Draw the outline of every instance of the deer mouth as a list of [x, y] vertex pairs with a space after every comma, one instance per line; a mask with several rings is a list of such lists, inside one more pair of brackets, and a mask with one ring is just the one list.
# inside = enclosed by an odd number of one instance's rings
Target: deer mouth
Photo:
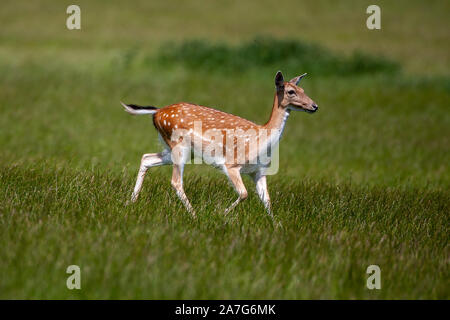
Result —
[[318, 109], [317, 105], [316, 107], [311, 108], [313, 109], [300, 108], [297, 110], [302, 111], [303, 111], [307, 113], [311, 113], [309, 114], [315, 113]]
[[293, 105], [290, 107], [294, 110], [299, 111], [303, 111], [309, 113], [314, 113], [318, 110], [318, 106], [315, 103], [310, 106], [304, 105]]
[[307, 112], [310, 113], [314, 113], [318, 110], [318, 106], [315, 104], [314, 104], [310, 107], [313, 109], [303, 109]]

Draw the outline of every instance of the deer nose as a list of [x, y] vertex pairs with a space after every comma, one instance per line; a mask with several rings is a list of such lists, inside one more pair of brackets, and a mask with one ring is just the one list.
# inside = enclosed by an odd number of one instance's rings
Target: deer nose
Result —
[[312, 106], [315, 112], [316, 111], [318, 110], [318, 105], [315, 103], [313, 103]]

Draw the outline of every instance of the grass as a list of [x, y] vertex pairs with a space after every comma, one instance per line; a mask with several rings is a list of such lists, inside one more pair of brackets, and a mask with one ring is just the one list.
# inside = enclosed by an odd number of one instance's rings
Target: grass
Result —
[[[220, 1], [200, 8], [193, 2], [143, 4], [142, 11], [119, 3], [80, 2], [84, 19], [81, 33], [64, 30], [65, 5], [44, 1], [27, 5], [6, 2], [0, 13], [4, 26], [0, 31], [0, 146], [0, 298], [90, 298], [200, 298], [223, 299], [265, 298], [398, 299], [449, 298], [449, 186], [450, 88], [447, 45], [439, 40], [448, 37], [442, 1], [427, 5], [413, 2], [406, 7], [382, 2], [384, 29], [377, 35], [359, 27], [363, 4], [340, 4], [331, 16], [327, 0], [301, 4], [315, 19], [288, 20], [298, 2], [286, 2], [287, 7], [274, 12], [272, 3], [261, 2], [254, 14], [230, 27], [239, 29], [239, 37], [230, 32], [229, 22], [248, 11], [247, 4], [231, 3], [225, 12]], [[141, 154], [161, 150], [149, 117], [130, 117], [122, 111], [118, 101], [161, 106], [184, 100], [215, 107], [263, 123], [268, 119], [273, 96], [273, 75], [280, 67], [288, 78], [309, 71], [301, 86], [321, 106], [317, 114], [292, 113], [280, 146], [280, 172], [268, 178], [277, 223], [270, 221], [254, 192], [227, 217], [221, 213], [236, 197], [225, 177], [207, 166], [187, 166], [184, 188], [198, 213], [198, 220], [191, 219], [170, 187], [170, 167], [150, 169], [140, 200], [132, 206], [124, 206], [132, 190]], [[82, 290], [72, 292], [66, 288], [66, 267], [72, 263], [81, 266]], [[382, 290], [366, 290], [366, 267], [372, 263], [381, 266]], [[302, 29], [301, 36], [290, 33], [294, 26]], [[261, 31], [269, 16], [273, 24]], [[253, 42], [255, 34], [268, 34], [263, 38]], [[210, 28], [199, 28], [209, 21], [215, 21]], [[244, 179], [249, 191], [253, 189], [251, 180]], [[200, 23], [185, 12], [197, 13]], [[211, 57], [215, 64], [202, 63]], [[305, 17], [305, 10], [299, 10], [299, 17]], [[420, 29], [414, 22], [421, 17]], [[417, 41], [410, 40], [414, 31]]]
[[[199, 40], [167, 45], [162, 49], [158, 61], [168, 66], [180, 63], [196, 71], [204, 69], [209, 72], [218, 71], [241, 72], [251, 68], [280, 68], [286, 70], [302, 70], [307, 69], [313, 73], [324, 75], [338, 74], [342, 76], [366, 73], [388, 72], [393, 73], [399, 69], [399, 65], [389, 60], [370, 56], [357, 51], [350, 57], [340, 56], [314, 44], [291, 40], [281, 40], [268, 37], [257, 37], [251, 41], [234, 47], [224, 44], [213, 45], [208, 42]], [[126, 55], [123, 60], [130, 64], [132, 56]]]
[[[2, 215], [2, 225], [8, 225], [1, 234], [2, 243], [8, 243], [8, 250], [2, 252], [2, 261], [10, 261], [6, 277], [2, 277], [2, 298], [25, 297], [65, 298], [221, 298], [225, 299], [246, 298], [407, 298], [416, 297], [445, 298], [448, 293], [444, 279], [448, 277], [447, 258], [447, 217], [441, 213], [450, 210], [446, 192], [409, 188], [371, 188], [345, 184], [337, 186], [323, 181], [292, 182], [281, 177], [272, 179], [272, 196], [281, 227], [273, 226], [254, 195], [229, 217], [222, 214], [226, 204], [234, 198], [224, 178], [213, 179], [188, 175], [186, 189], [199, 213], [199, 219], [191, 220], [170, 190], [167, 176], [154, 172], [140, 202], [131, 207], [123, 206], [135, 177], [127, 174], [115, 175], [93, 171], [72, 172], [67, 169], [41, 168], [30, 171], [17, 168], [2, 169], [2, 204], [8, 208], [8, 215]], [[383, 289], [377, 293], [365, 289], [365, 268], [371, 264], [379, 264], [383, 271]], [[65, 289], [65, 268], [70, 264], [79, 264], [83, 271], [82, 290], [76, 293]]]

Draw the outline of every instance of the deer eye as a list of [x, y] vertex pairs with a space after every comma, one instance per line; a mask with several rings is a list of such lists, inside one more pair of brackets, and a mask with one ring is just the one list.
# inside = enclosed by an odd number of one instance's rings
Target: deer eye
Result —
[[295, 94], [295, 90], [289, 90], [288, 93], [290, 95], [294, 95]]

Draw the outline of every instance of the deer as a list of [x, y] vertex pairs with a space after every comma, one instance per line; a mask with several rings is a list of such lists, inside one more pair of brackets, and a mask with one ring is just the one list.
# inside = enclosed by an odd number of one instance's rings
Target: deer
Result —
[[[273, 217], [271, 202], [267, 186], [267, 162], [263, 163], [255, 159], [265, 152], [268, 156], [270, 162], [273, 147], [279, 143], [287, 120], [292, 110], [313, 113], [318, 110], [318, 106], [304, 91], [298, 84], [306, 75], [306, 73], [285, 82], [282, 72], [278, 71], [275, 76], [275, 92], [271, 114], [269, 120], [263, 125], [259, 125], [241, 117], [212, 108], [184, 102], [174, 104], [159, 108], [152, 106], [143, 106], [121, 103], [125, 111], [133, 115], [153, 115], [153, 124], [163, 145], [163, 151], [156, 153], [147, 153], [142, 156], [135, 186], [131, 196], [131, 202], [137, 201], [142, 188], [144, 178], [149, 168], [165, 165], [173, 165], [171, 184], [179, 198], [189, 213], [195, 218], [196, 213], [185, 193], [183, 186], [183, 175], [185, 164], [192, 159], [193, 153], [203, 155], [205, 151], [213, 145], [214, 152], [210, 152], [208, 163], [221, 170], [228, 178], [237, 193], [238, 197], [225, 211], [225, 215], [248, 197], [248, 193], [242, 179], [241, 174], [249, 175], [253, 180], [256, 186], [256, 192], [269, 216]], [[234, 136], [226, 134], [238, 130]], [[244, 132], [251, 132], [250, 136]], [[207, 133], [213, 131], [213, 135]]]

